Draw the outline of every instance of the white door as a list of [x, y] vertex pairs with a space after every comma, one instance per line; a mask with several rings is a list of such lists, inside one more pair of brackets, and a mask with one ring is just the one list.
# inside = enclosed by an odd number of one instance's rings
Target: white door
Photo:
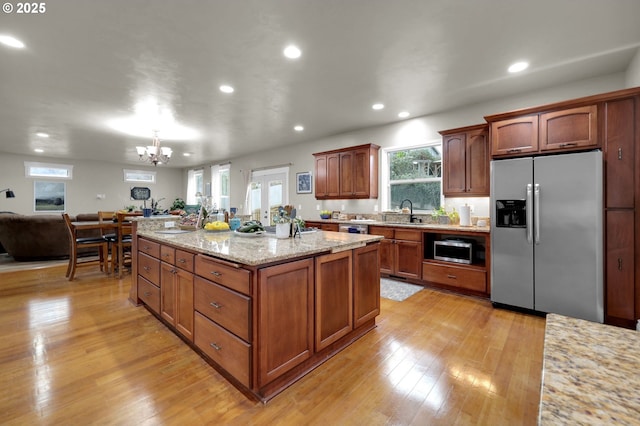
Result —
[[277, 211], [278, 207], [288, 204], [288, 169], [273, 169], [268, 170], [253, 172], [251, 182], [251, 195], [250, 199], [251, 203], [252, 219], [260, 221], [264, 225], [273, 225], [273, 216]]

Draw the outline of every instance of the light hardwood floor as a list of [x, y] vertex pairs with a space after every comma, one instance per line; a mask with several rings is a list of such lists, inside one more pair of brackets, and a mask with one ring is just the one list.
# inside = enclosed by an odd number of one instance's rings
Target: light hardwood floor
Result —
[[466, 424], [503, 425], [536, 425], [542, 367], [544, 318], [493, 309], [488, 301], [425, 289], [402, 303], [382, 299], [378, 327], [265, 405], [247, 399], [143, 307], [134, 307], [127, 299], [131, 280], [129, 275], [120, 280], [84, 269], [72, 283], [64, 279], [66, 265], [36, 270], [0, 273], [0, 423], [16, 425], [52, 424], [185, 425], [209, 424], [216, 425], [441, 425]]

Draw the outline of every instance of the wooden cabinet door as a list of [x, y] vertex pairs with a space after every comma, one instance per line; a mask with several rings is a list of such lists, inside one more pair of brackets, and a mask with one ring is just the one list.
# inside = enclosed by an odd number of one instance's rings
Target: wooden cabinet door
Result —
[[597, 105], [592, 105], [540, 114], [540, 151], [553, 150], [568, 150], [582, 147], [597, 146], [598, 142], [597, 133]]
[[490, 186], [490, 159], [488, 135], [488, 130], [479, 130], [468, 133], [466, 139], [466, 195], [471, 196], [489, 196]]
[[634, 210], [612, 210], [606, 212], [606, 313], [607, 317], [613, 317], [620, 319], [632, 321], [636, 319], [635, 311], [634, 248]]
[[395, 253], [394, 250], [394, 240], [385, 239], [380, 242], [380, 273], [392, 274], [394, 271], [395, 262], [394, 257]]
[[353, 195], [358, 198], [368, 198], [371, 194], [371, 189], [370, 180], [371, 176], [370, 165], [370, 150], [368, 149], [358, 149], [353, 151], [352, 158], [353, 166], [352, 170], [353, 190]]
[[340, 181], [339, 190], [340, 197], [353, 197], [354, 193], [354, 164], [355, 160], [353, 151], [348, 151], [346, 152], [340, 153], [339, 158]]
[[605, 161], [606, 203], [606, 208], [634, 208], [634, 194], [635, 188], [633, 184], [634, 180], [634, 164], [635, 160], [634, 151], [635, 101], [631, 98], [617, 101], [607, 102], [604, 107], [605, 113], [604, 138]]
[[328, 178], [327, 171], [327, 155], [315, 155], [315, 195], [317, 199], [321, 199], [327, 197], [327, 182]]
[[511, 156], [538, 151], [538, 115], [531, 115], [507, 120], [496, 121], [491, 123], [491, 154], [494, 156]]
[[327, 175], [327, 191], [326, 196], [332, 198], [337, 198], [340, 193], [340, 156], [337, 154], [327, 154], [327, 167], [326, 171]]
[[313, 352], [314, 336], [314, 265], [313, 258], [260, 269], [258, 273], [258, 326], [259, 332], [258, 351], [258, 385], [260, 388], [311, 357]]
[[193, 341], [194, 321], [194, 276], [193, 274], [176, 267], [174, 276], [175, 294], [175, 324], [176, 330], [186, 337], [189, 341]]
[[350, 332], [353, 328], [353, 295], [352, 254], [351, 250], [319, 256], [315, 260], [315, 299], [316, 303], [315, 318], [315, 348], [316, 352], [325, 348]]
[[421, 277], [422, 247], [421, 243], [413, 241], [395, 240], [395, 249], [396, 269], [395, 274], [402, 277], [420, 279]]
[[462, 133], [463, 134], [449, 135], [443, 139], [442, 151], [444, 168], [443, 169], [443, 192], [445, 196], [454, 196], [465, 195], [467, 187], [466, 178], [466, 134]]
[[353, 263], [354, 267], [353, 272], [353, 327], [356, 328], [368, 321], [376, 317], [380, 312], [380, 267], [379, 244], [372, 244], [353, 250]]
[[175, 325], [176, 310], [175, 283], [174, 275], [176, 267], [165, 262], [161, 262], [160, 269], [160, 284], [161, 306], [161, 316], [171, 324]]

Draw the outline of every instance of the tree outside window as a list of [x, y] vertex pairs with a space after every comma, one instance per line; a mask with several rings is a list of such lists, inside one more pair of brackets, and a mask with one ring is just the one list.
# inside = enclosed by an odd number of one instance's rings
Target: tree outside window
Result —
[[414, 211], [428, 211], [437, 210], [441, 204], [441, 187], [442, 167], [441, 144], [389, 152], [390, 202], [389, 209], [396, 209], [405, 198], [412, 201]]

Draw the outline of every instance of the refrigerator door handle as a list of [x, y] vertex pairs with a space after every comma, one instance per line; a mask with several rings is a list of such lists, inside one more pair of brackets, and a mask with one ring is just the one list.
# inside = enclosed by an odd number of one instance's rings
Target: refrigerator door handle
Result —
[[532, 185], [527, 183], [526, 196], [526, 223], [527, 241], [530, 245], [532, 242], [533, 219], [532, 210]]
[[540, 185], [535, 183], [534, 192], [534, 198], [535, 220], [535, 243], [536, 245], [540, 244], [540, 230], [541, 226], [540, 221]]

